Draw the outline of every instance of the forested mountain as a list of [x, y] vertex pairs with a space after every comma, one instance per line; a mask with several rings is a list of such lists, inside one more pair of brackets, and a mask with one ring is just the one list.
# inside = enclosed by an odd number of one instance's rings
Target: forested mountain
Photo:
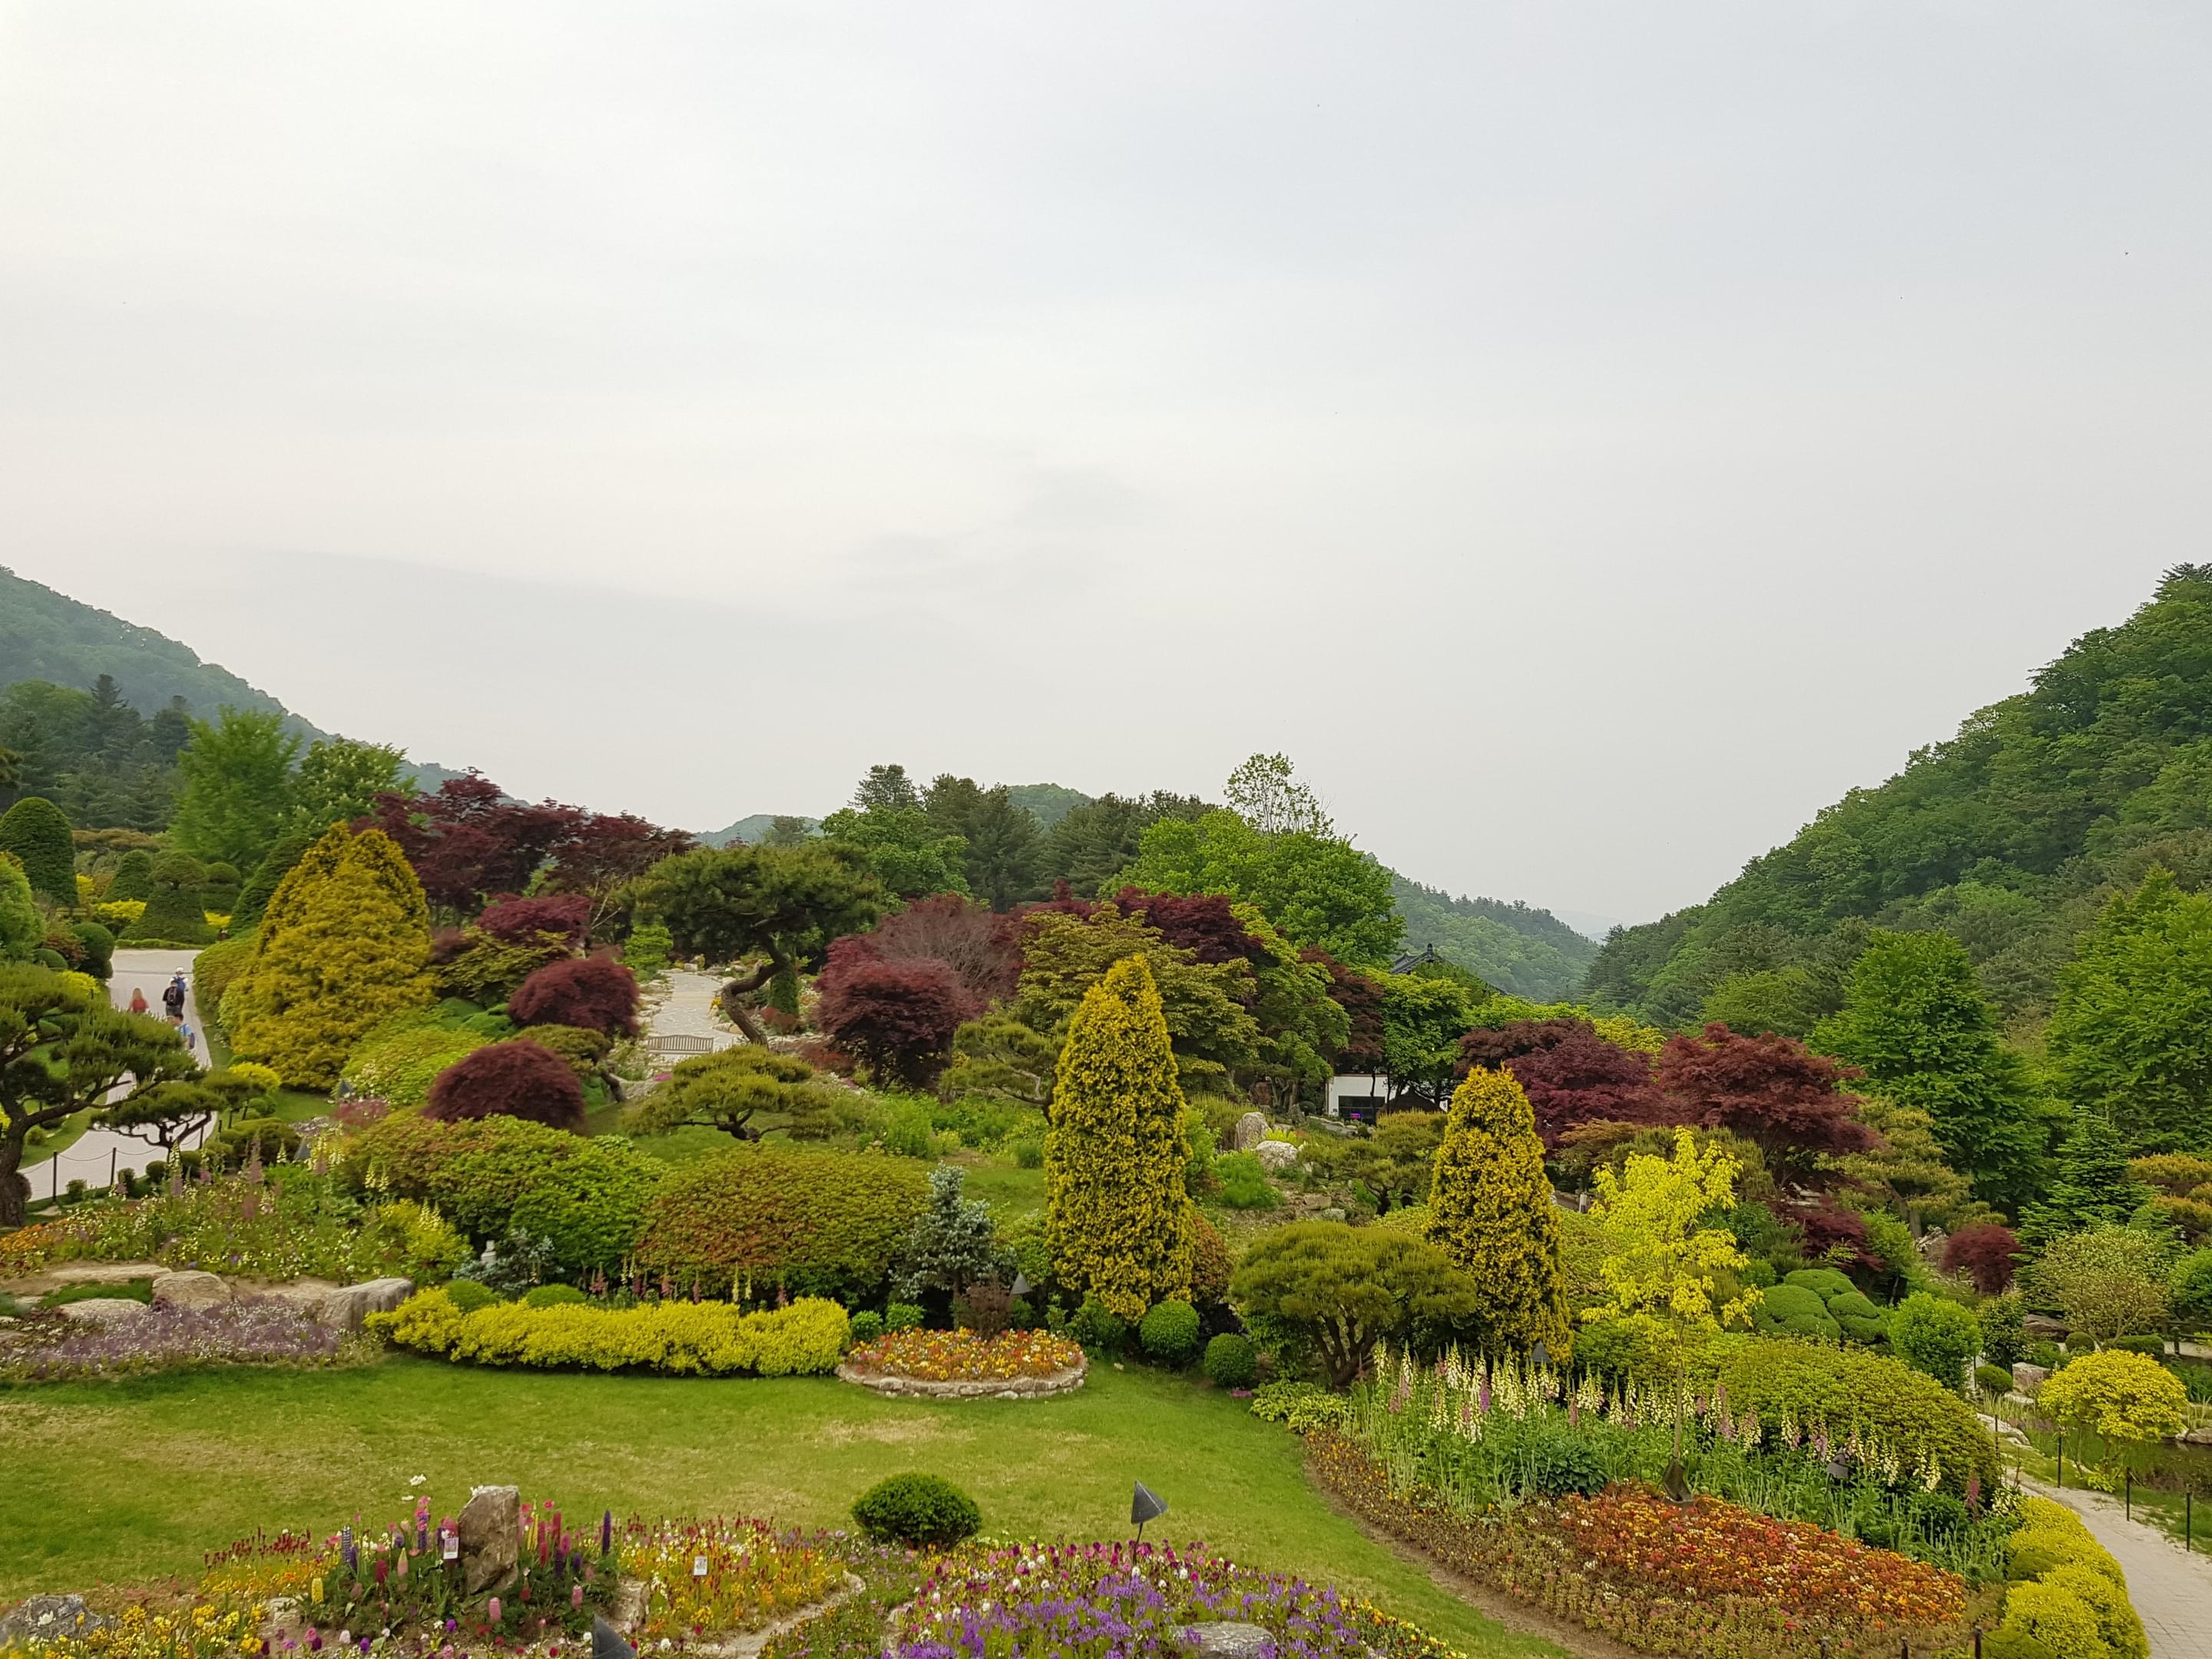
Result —
[[2153, 598], [2122, 625], [2089, 631], [2034, 677], [2030, 689], [1971, 715], [1951, 740], [1914, 751], [1904, 770], [1878, 787], [1854, 790], [1784, 845], [1755, 860], [1705, 904], [1612, 935], [1592, 966], [1584, 989], [1593, 1002], [1675, 1025], [1707, 1013], [1748, 1027], [1802, 1031], [1839, 1005], [1844, 978], [1869, 927], [1950, 932], [1968, 951], [1985, 992], [2008, 1018], [2033, 1021], [2047, 1012], [2078, 938], [2112, 896], [2163, 865], [2185, 891], [2212, 884], [2212, 565], [2180, 565], [2167, 573]]
[[[0, 803], [32, 793], [49, 796], [80, 826], [159, 830], [168, 823], [176, 759], [188, 736], [187, 717], [212, 720], [225, 706], [246, 713], [275, 713], [306, 744], [329, 736], [267, 694], [175, 641], [0, 568], [0, 748], [16, 754], [12, 786], [0, 779]], [[404, 771], [423, 790], [457, 775], [434, 763], [410, 762]]]
[[1433, 945], [1438, 954], [1475, 971], [1498, 988], [1540, 1002], [1562, 999], [1581, 981], [1600, 946], [1546, 910], [1489, 898], [1454, 897], [1393, 872], [1393, 894], [1405, 927], [1404, 945], [1411, 951]]

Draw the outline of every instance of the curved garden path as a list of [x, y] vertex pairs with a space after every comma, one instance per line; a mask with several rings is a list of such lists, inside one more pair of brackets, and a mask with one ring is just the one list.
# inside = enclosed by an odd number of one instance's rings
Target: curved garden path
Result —
[[744, 1039], [721, 1021], [711, 1005], [724, 980], [699, 971], [671, 968], [665, 977], [665, 993], [647, 1018], [647, 1036], [684, 1036], [708, 1037], [717, 1049], [741, 1043]]
[[[64, 1189], [70, 1179], [82, 1179], [95, 1189], [124, 1170], [137, 1173], [160, 1152], [147, 1141], [96, 1127], [87, 1131], [58, 1156], [22, 1166], [35, 1200]], [[161, 993], [174, 973], [183, 972], [186, 985], [185, 1020], [197, 1036], [196, 1053], [204, 1062], [209, 1058], [204, 1028], [193, 994], [191, 969], [198, 952], [187, 950], [121, 949], [115, 951], [109, 988], [112, 1002], [118, 1009], [128, 1008], [133, 988], [143, 990], [155, 1015], [161, 1014]], [[186, 1145], [197, 1145], [197, 1139], [187, 1139]]]
[[2039, 1495], [2062, 1503], [2079, 1515], [2100, 1543], [2117, 1559], [2126, 1576], [2130, 1596], [2144, 1625], [2153, 1659], [2212, 1659], [2212, 1557], [2186, 1553], [2154, 1528], [2126, 1518], [2118, 1499], [2071, 1487], [2061, 1491], [2031, 1481], [2027, 1483]]

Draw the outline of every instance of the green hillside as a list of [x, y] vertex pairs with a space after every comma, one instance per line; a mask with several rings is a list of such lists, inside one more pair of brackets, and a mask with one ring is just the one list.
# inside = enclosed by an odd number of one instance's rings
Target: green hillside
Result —
[[1547, 911], [1517, 902], [1452, 896], [1393, 872], [1393, 890], [1398, 913], [1405, 923], [1404, 945], [1413, 952], [1433, 944], [1438, 954], [1474, 970], [1498, 988], [1542, 1003], [1565, 999], [1582, 980], [1600, 947]]
[[1793, 1009], [1801, 1024], [1835, 1006], [1845, 967], [1867, 926], [1948, 931], [1967, 948], [1987, 993], [2008, 1017], [2033, 1021], [2046, 1012], [2075, 939], [2112, 893], [2161, 863], [2187, 890], [2212, 884], [2212, 565], [2178, 565], [2150, 600], [2120, 626], [2091, 630], [2034, 677], [2030, 689], [1971, 715], [1951, 740], [1914, 751], [1903, 771], [1877, 787], [1854, 790], [1785, 844], [1755, 860], [1706, 903], [1615, 934], [1598, 953], [1585, 987], [1593, 1001], [1675, 1024], [1728, 1004]]
[[125, 702], [149, 715], [182, 696], [191, 713], [205, 717], [226, 704], [244, 711], [284, 713], [299, 731], [310, 737], [325, 735], [285, 710], [280, 702], [217, 665], [203, 661], [191, 648], [150, 629], [140, 627], [0, 568], [0, 686], [33, 679], [79, 690], [92, 687], [102, 673], [112, 676]]

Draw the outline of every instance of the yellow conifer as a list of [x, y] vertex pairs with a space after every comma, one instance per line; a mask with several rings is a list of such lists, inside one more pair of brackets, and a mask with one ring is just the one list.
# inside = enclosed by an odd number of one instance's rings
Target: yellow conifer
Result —
[[1554, 1359], [1564, 1358], [1571, 1329], [1560, 1261], [1559, 1230], [1529, 1101], [1511, 1074], [1476, 1066], [1455, 1093], [1435, 1167], [1427, 1236], [1476, 1281], [1481, 1299], [1479, 1319], [1482, 1345], [1493, 1353], [1521, 1355], [1542, 1340]]
[[1115, 963], [1087, 991], [1071, 1023], [1060, 1060], [1046, 1150], [1049, 1235], [1056, 1273], [1073, 1291], [1091, 1295], [1121, 1318], [1134, 1321], [1157, 1303], [1190, 1297], [1196, 1218], [1184, 1184], [1188, 1150], [1181, 1127], [1185, 1105], [1158, 991], [1144, 958], [1132, 956]]

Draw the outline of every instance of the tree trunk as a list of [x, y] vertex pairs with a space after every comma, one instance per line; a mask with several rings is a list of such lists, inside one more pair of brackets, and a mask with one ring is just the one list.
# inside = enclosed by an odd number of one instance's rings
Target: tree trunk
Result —
[[740, 999], [758, 990], [779, 972], [790, 965], [781, 952], [772, 953], [769, 961], [744, 977], [726, 982], [720, 994], [723, 1013], [741, 1030], [750, 1042], [759, 1046], [767, 1047], [767, 1036]]
[[25, 1144], [23, 1133], [28, 1124], [19, 1121], [4, 1137], [0, 1137], [0, 1227], [18, 1227], [24, 1224], [29, 1194], [27, 1182], [20, 1173]]

